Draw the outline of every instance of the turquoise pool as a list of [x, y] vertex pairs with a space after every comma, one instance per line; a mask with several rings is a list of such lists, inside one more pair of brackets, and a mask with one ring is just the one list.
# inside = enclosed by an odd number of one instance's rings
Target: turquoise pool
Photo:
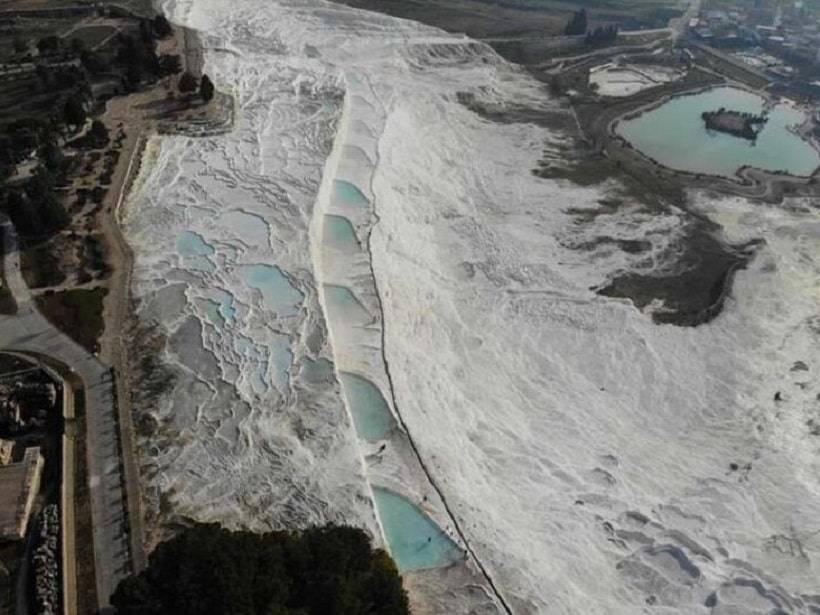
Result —
[[341, 372], [340, 378], [344, 392], [353, 420], [354, 426], [359, 437], [368, 440], [376, 440], [386, 438], [395, 425], [393, 416], [381, 392], [371, 381], [356, 374]]
[[767, 101], [758, 94], [734, 87], [719, 87], [700, 93], [675, 97], [660, 106], [637, 117], [619, 122], [615, 132], [632, 144], [636, 149], [667, 167], [678, 170], [712, 175], [733, 176], [744, 165], [768, 171], [782, 171], [797, 176], [810, 176], [820, 165], [820, 153], [810, 144], [788, 128], [804, 122], [804, 113], [786, 104], [777, 104], [769, 109], [767, 122], [754, 142], [727, 134], [706, 129], [700, 114], [721, 108], [757, 114], [764, 110]]
[[405, 498], [387, 489], [374, 487], [373, 491], [376, 508], [390, 552], [401, 571], [407, 571], [444, 566], [463, 558], [463, 552], [426, 514]]
[[334, 321], [353, 326], [361, 326], [369, 323], [373, 320], [369, 312], [348, 287], [333, 285], [324, 285], [325, 300], [327, 305], [328, 317]]
[[215, 252], [214, 247], [207, 243], [201, 235], [192, 231], [184, 231], [177, 238], [177, 249], [182, 258], [183, 264], [187, 269], [211, 273], [215, 271], [216, 265], [210, 258]]
[[277, 266], [263, 264], [241, 266], [242, 277], [249, 286], [260, 290], [267, 305], [280, 316], [292, 316], [297, 314], [303, 299], [302, 293], [292, 285], [288, 279]]
[[348, 219], [342, 216], [332, 215], [325, 215], [324, 220], [323, 241], [327, 244], [337, 248], [348, 250], [359, 250], [359, 242], [354, 228]]
[[334, 203], [345, 206], [361, 207], [369, 205], [369, 201], [357, 186], [351, 183], [343, 180], [334, 180]]

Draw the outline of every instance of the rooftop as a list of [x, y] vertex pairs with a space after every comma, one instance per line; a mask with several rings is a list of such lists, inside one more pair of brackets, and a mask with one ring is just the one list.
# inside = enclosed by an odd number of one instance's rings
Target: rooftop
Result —
[[39, 490], [41, 476], [44, 462], [38, 446], [26, 449], [23, 460], [17, 463], [13, 463], [0, 467], [0, 540], [18, 540], [24, 537], [35, 498]]

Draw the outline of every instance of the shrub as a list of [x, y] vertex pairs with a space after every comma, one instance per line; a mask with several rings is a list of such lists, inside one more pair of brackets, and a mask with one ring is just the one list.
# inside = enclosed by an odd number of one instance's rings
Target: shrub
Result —
[[197, 83], [196, 79], [190, 72], [186, 71], [182, 75], [179, 80], [178, 84], [178, 88], [180, 92], [185, 94], [190, 93], [195, 91], [197, 87]]
[[205, 103], [211, 102], [209, 101], [213, 99], [214, 93], [214, 86], [210, 79], [207, 75], [203, 75], [201, 79], [200, 86], [200, 95]]

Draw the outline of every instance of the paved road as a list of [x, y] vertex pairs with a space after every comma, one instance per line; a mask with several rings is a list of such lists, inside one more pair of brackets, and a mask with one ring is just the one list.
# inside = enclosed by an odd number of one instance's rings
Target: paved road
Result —
[[3, 263], [6, 282], [18, 305], [18, 314], [11, 316], [0, 316], [0, 348], [22, 352], [39, 353], [66, 365], [82, 379], [85, 384], [88, 462], [93, 532], [97, 597], [101, 607], [108, 605], [110, 595], [119, 580], [131, 572], [131, 559], [128, 540], [115, 404], [110, 370], [87, 351], [57, 329], [37, 311], [30, 291], [22, 278], [16, 233], [6, 217], [0, 218], [6, 256]]

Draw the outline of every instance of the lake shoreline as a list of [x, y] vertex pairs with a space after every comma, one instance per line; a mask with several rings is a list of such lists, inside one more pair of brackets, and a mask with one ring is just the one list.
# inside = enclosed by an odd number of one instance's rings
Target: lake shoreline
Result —
[[[808, 179], [815, 175], [820, 167], [820, 155], [810, 173], [795, 173], [762, 166], [767, 155], [777, 143], [767, 143], [778, 136], [773, 130], [784, 130], [818, 153], [814, 143], [801, 137], [794, 129], [794, 125], [801, 125], [806, 122], [805, 112], [785, 102], [776, 102], [760, 93], [732, 85], [705, 88], [674, 96], [665, 96], [653, 104], [639, 108], [610, 122], [608, 131], [611, 138], [623, 140], [633, 149], [646, 158], [668, 169], [689, 175], [713, 175], [736, 181], [735, 177], [744, 180], [740, 172], [746, 167], [776, 176], [783, 175], [797, 179]], [[711, 172], [720, 170], [717, 160], [704, 161], [704, 169], [684, 168], [686, 161], [679, 165], [658, 155], [658, 144], [651, 141], [646, 144], [651, 149], [642, 148], [636, 140], [641, 136], [634, 132], [641, 128], [640, 124], [632, 124], [633, 134], [628, 133], [624, 128], [629, 121], [635, 122], [643, 118], [642, 123], [647, 123], [646, 115], [660, 112], [664, 108], [667, 115], [675, 111], [666, 105], [678, 103], [676, 107], [681, 107], [680, 101], [693, 96], [704, 97], [703, 106], [709, 108], [724, 100], [723, 94], [742, 93], [759, 98], [761, 109], [770, 109], [771, 124], [759, 131], [764, 143], [757, 142], [758, 149], [752, 150], [730, 136], [714, 141], [709, 145], [723, 144], [723, 151], [714, 153], [722, 158], [733, 154], [732, 149], [737, 149], [736, 155], [746, 157], [757, 155], [758, 159], [738, 165], [734, 172]], [[695, 143], [683, 148], [679, 147], [681, 140], [696, 134], [688, 130], [690, 124], [696, 121], [695, 115], [700, 116], [701, 108], [696, 108], [692, 118], [685, 117], [683, 122], [671, 122], [664, 116], [663, 124], [674, 130], [686, 125], [686, 132], [670, 136], [670, 141], [675, 142], [675, 151], [679, 154], [696, 150], [701, 152], [705, 151]], [[784, 116], [778, 124], [778, 113], [782, 114], [796, 112], [803, 114], [798, 123], [790, 123], [790, 119]], [[797, 151], [797, 145], [787, 143], [782, 146], [795, 148], [794, 158], [803, 159], [803, 152]], [[747, 111], [746, 107], [750, 106], [750, 100], [737, 100], [735, 106], [745, 107], [740, 111]], [[721, 97], [719, 101], [711, 101], [710, 98], [717, 98]], [[689, 114], [689, 109], [681, 112]], [[652, 138], [657, 133], [653, 130]]]

